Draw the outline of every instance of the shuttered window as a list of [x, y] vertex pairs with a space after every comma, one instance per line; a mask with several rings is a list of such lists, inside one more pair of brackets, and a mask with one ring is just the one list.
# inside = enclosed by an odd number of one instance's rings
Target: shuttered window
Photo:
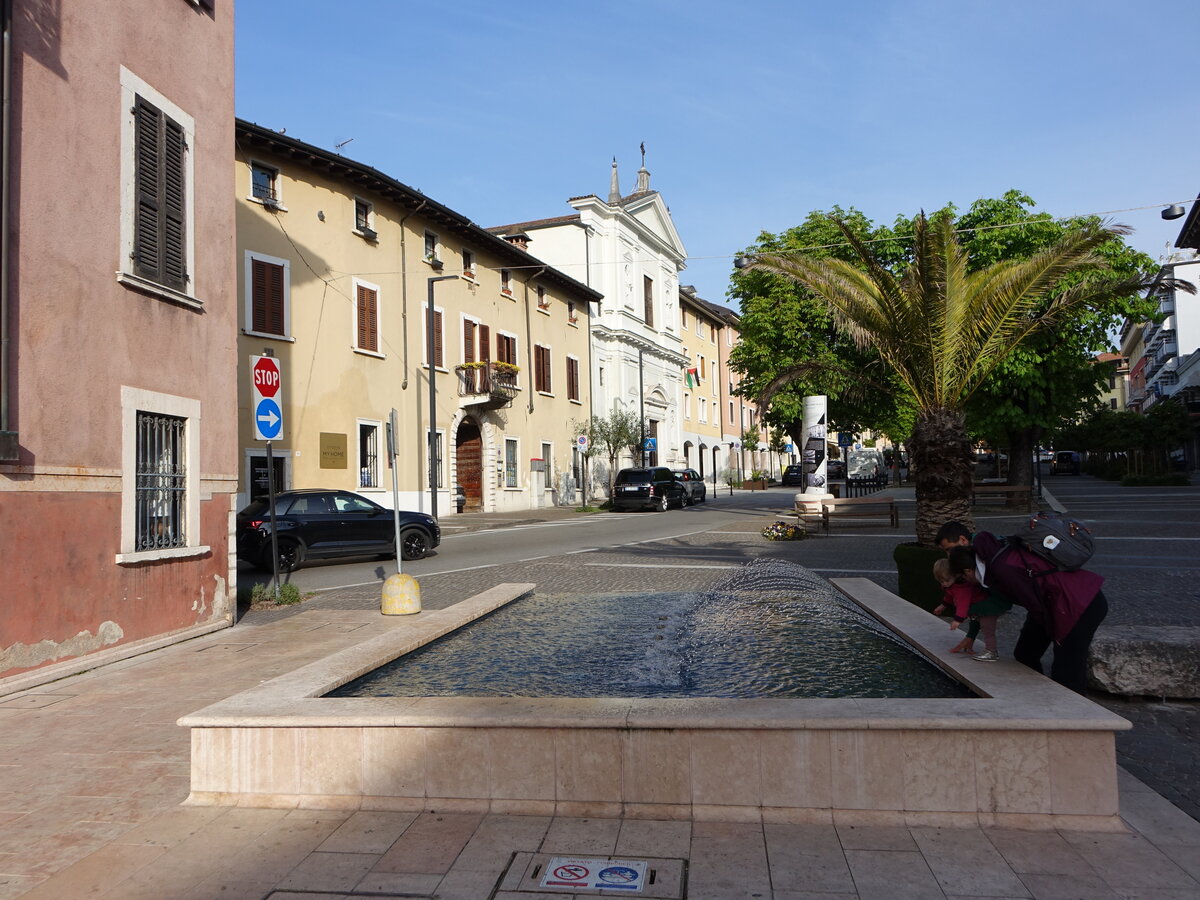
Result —
[[377, 291], [360, 284], [357, 288], [357, 332], [358, 348], [364, 350], [372, 352], [378, 352], [378, 300]]
[[490, 327], [486, 325], [480, 325], [478, 335], [478, 356], [479, 360], [487, 362], [491, 361], [490, 342]]
[[464, 362], [469, 363], [476, 361], [476, 339], [478, 327], [477, 323], [467, 320], [463, 322], [464, 336]]
[[264, 334], [286, 335], [285, 316], [285, 290], [284, 267], [258, 259], [251, 259], [252, 276], [251, 281], [252, 331]]
[[551, 377], [550, 350], [546, 347], [535, 345], [535, 391], [551, 393]]
[[181, 291], [187, 291], [185, 180], [187, 146], [183, 128], [154, 105], [137, 95], [134, 107], [134, 134], [136, 211], [134, 217], [133, 268], [135, 274], [148, 280]]
[[653, 279], [648, 276], [644, 276], [644, 321], [647, 326], [653, 327], [654, 323], [653, 308]]
[[443, 313], [439, 310], [434, 312], [433, 332], [434, 354], [433, 365], [438, 368], [444, 368], [443, 339]]
[[514, 365], [516, 365], [516, 339], [510, 335], [499, 334], [497, 337], [497, 357], [498, 361]]
[[567, 361], [567, 391], [569, 400], [579, 400], [579, 363], [577, 359], [568, 356]]

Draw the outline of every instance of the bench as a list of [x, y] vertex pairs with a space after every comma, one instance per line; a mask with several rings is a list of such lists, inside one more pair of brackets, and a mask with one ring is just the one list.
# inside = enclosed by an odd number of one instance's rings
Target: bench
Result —
[[979, 484], [972, 487], [971, 504], [985, 503], [991, 499], [1003, 499], [1004, 505], [1023, 509], [1028, 512], [1032, 507], [1032, 488], [1028, 485]]
[[831, 519], [859, 518], [887, 519], [893, 528], [899, 528], [899, 512], [894, 500], [889, 494], [863, 497], [826, 500], [821, 504], [821, 518], [824, 531], [828, 533]]

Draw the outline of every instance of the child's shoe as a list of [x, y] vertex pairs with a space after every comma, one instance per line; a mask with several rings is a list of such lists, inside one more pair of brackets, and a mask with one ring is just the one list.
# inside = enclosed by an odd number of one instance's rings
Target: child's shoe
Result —
[[982, 661], [998, 661], [999, 657], [997, 651], [985, 650], [985, 651], [973, 657], [975, 660]]
[[972, 654], [974, 642], [964, 639], [949, 650], [952, 653]]

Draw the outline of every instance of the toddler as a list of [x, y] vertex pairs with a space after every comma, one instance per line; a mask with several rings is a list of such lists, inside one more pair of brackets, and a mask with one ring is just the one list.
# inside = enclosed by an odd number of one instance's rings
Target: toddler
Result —
[[[940, 558], [933, 564], [933, 575], [943, 589], [943, 601], [932, 611], [936, 615], [942, 615], [949, 609], [956, 619], [951, 625], [951, 630], [957, 630], [960, 624], [969, 614], [970, 604], [984, 596], [982, 589], [960, 581], [951, 572], [949, 558]], [[958, 643], [950, 649], [950, 653], [965, 653], [973, 655], [974, 642], [980, 631], [980, 624], [977, 618], [970, 618], [966, 635]], [[960, 614], [960, 598], [966, 601]]]

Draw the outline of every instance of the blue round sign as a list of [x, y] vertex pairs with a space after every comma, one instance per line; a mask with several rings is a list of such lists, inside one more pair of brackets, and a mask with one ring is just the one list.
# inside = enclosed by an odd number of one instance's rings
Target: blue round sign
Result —
[[259, 440], [274, 440], [280, 435], [282, 428], [282, 412], [277, 402], [270, 398], [263, 398], [255, 408], [254, 417], [254, 425]]

